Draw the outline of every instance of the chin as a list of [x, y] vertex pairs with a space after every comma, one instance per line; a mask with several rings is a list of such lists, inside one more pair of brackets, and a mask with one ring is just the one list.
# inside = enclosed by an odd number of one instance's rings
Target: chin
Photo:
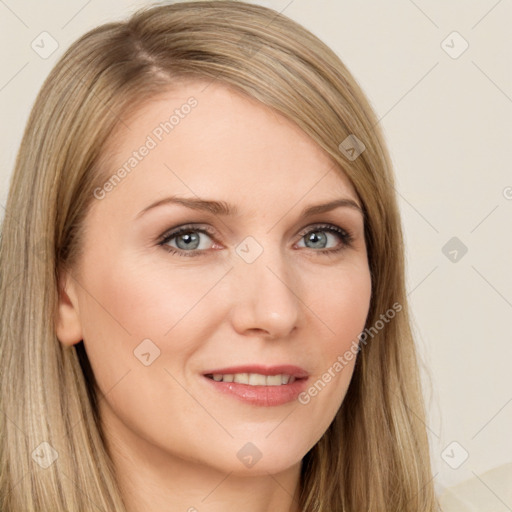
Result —
[[231, 461], [229, 461], [230, 468], [225, 469], [239, 476], [248, 477], [275, 475], [285, 472], [300, 465], [302, 461], [302, 456], [291, 456], [291, 454], [285, 454], [281, 457], [277, 457], [274, 455], [266, 457], [264, 455], [250, 467], [245, 465], [237, 460], [235, 464]]
[[[310, 450], [310, 444], [306, 443], [302, 438], [299, 443], [291, 438], [285, 439], [276, 436], [276, 439], [262, 437], [260, 440], [248, 441], [235, 441], [233, 450], [234, 458], [230, 457], [225, 462], [230, 466], [229, 470], [237, 474], [247, 476], [255, 476], [281, 473], [300, 464], [304, 455]], [[264, 435], [269, 435], [267, 431]]]

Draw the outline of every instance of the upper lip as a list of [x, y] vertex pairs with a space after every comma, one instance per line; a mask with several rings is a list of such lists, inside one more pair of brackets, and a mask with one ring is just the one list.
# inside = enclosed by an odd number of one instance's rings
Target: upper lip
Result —
[[295, 377], [296, 379], [305, 378], [309, 376], [308, 372], [302, 368], [294, 365], [272, 365], [274, 366], [257, 365], [251, 364], [253, 365], [244, 365], [233, 367], [216, 368], [202, 373], [205, 375], [224, 374], [229, 374], [248, 373], [265, 375], [269, 376], [282, 374]]

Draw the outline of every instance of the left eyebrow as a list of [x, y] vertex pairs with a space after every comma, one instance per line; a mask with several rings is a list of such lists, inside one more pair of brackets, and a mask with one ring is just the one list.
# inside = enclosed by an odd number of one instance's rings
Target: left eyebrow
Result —
[[[215, 215], [232, 216], [239, 215], [239, 210], [235, 205], [231, 205], [223, 201], [218, 201], [195, 198], [188, 198], [175, 196], [171, 196], [157, 201], [145, 208], [136, 215], [137, 219], [150, 210], [162, 205], [169, 204], [176, 204], [184, 206], [191, 209], [205, 211]], [[363, 214], [361, 206], [351, 199], [347, 198], [341, 198], [326, 203], [305, 207], [301, 214], [302, 218], [318, 214], [327, 212], [340, 207], [345, 207], [354, 209]]]
[[327, 212], [340, 207], [346, 207], [351, 208], [357, 210], [363, 215], [363, 211], [360, 205], [355, 202], [354, 200], [346, 198], [342, 198], [325, 203], [317, 205], [310, 206], [305, 208], [302, 212], [301, 216], [302, 218], [318, 214]]

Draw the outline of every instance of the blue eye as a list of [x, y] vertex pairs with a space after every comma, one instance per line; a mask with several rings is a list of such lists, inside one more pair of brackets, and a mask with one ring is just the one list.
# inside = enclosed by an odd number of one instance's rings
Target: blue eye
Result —
[[[162, 236], [158, 244], [171, 254], [176, 254], [180, 256], [191, 257], [200, 256], [207, 252], [208, 245], [201, 247], [201, 235], [206, 235], [208, 238], [213, 239], [213, 230], [210, 228], [199, 228], [192, 225], [186, 225]], [[311, 245], [301, 246], [312, 250], [317, 253], [331, 255], [338, 252], [352, 244], [353, 238], [349, 232], [334, 225], [327, 224], [323, 225], [316, 225], [300, 234], [302, 240]], [[339, 238], [340, 244], [330, 248], [325, 246], [333, 236]], [[173, 241], [177, 246], [168, 245]]]
[[[319, 225], [314, 227], [306, 232], [301, 234], [302, 238], [300, 238], [313, 245], [305, 246], [312, 249], [322, 249], [314, 252], [319, 252], [322, 254], [331, 254], [336, 253], [352, 244], [353, 238], [349, 232], [336, 226], [327, 224], [328, 225]], [[328, 243], [329, 237], [333, 237], [333, 235], [342, 241], [340, 245], [330, 248], [324, 246], [324, 244]]]
[[[200, 234], [206, 235], [210, 238], [213, 234], [209, 230], [202, 228], [198, 228], [191, 226], [183, 226], [165, 236], [159, 243], [164, 249], [173, 254], [177, 254], [181, 256], [196, 256], [205, 251], [205, 247], [199, 248], [201, 240]], [[169, 242], [176, 240], [177, 247], [169, 246]]]

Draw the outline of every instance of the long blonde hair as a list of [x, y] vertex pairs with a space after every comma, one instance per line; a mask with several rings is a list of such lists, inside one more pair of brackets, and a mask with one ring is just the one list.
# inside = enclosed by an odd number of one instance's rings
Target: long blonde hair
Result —
[[[0, 245], [0, 336], [1, 380], [0, 403], [0, 509], [4, 512], [24, 511], [81, 512], [95, 508], [120, 512], [125, 509], [99, 423], [93, 377], [81, 344], [66, 348], [56, 338], [54, 323], [58, 301], [58, 269], [72, 267], [81, 249], [82, 222], [94, 200], [93, 190], [104, 183], [100, 165], [106, 141], [124, 116], [180, 78], [197, 78], [225, 83], [271, 107], [299, 125], [338, 164], [332, 172], [346, 172], [363, 204], [366, 224], [365, 232], [372, 282], [372, 297], [366, 325], [373, 337], [361, 345], [349, 390], [331, 426], [302, 461], [300, 508], [305, 512], [383, 512], [431, 512], [437, 509], [433, 488], [422, 394], [406, 299], [402, 234], [389, 156], [375, 115], [359, 85], [333, 51], [303, 27], [270, 9], [237, 1], [212, 1], [174, 3], [142, 9], [125, 21], [105, 24], [86, 33], [67, 50], [46, 79], [28, 120], [11, 181]], [[354, 135], [366, 148], [357, 158], [351, 158], [344, 145]], [[374, 327], [384, 313], [399, 304], [401, 312], [379, 329]]]

